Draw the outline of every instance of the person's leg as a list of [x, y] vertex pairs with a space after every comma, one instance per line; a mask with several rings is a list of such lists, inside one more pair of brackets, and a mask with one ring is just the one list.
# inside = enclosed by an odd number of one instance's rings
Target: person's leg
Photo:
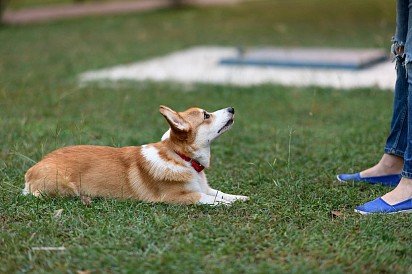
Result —
[[407, 123], [407, 108], [408, 84], [406, 70], [403, 64], [404, 62], [404, 45], [395, 40], [392, 48], [395, 55], [396, 61], [397, 80], [395, 86], [395, 93], [393, 105], [393, 112], [391, 124], [391, 129], [385, 145], [384, 154], [378, 163], [374, 166], [361, 172], [361, 177], [371, 177], [388, 175], [393, 174], [400, 174], [403, 167], [403, 159], [406, 147]]
[[[412, 31], [412, 0], [398, 0], [398, 9], [400, 3], [408, 3], [408, 28], [406, 40], [404, 44], [404, 53], [402, 54], [403, 64], [398, 64], [398, 73], [401, 66], [403, 71], [406, 75], [407, 85], [406, 104], [406, 108], [400, 107], [400, 113], [404, 112], [404, 117], [400, 115], [401, 124], [399, 127], [400, 133], [397, 133], [392, 130], [385, 148], [385, 152], [392, 153], [397, 156], [403, 156], [403, 168], [401, 173], [402, 179], [395, 189], [389, 192], [380, 198], [374, 200], [356, 208], [355, 211], [362, 213], [382, 213], [406, 211], [412, 211], [412, 117]], [[395, 114], [392, 123], [392, 128], [396, 127], [397, 119]], [[400, 100], [398, 105], [404, 105], [403, 100]], [[404, 93], [400, 98], [401, 99], [405, 97]], [[404, 151], [402, 146], [405, 146]]]
[[406, 149], [403, 157], [404, 159], [403, 169], [401, 174], [402, 178], [398, 186], [393, 190], [381, 197], [383, 200], [392, 205], [412, 198], [412, 0], [409, 0], [409, 19], [407, 37], [405, 45], [404, 60], [405, 58], [404, 65], [406, 70], [408, 86], [407, 107], [406, 123], [407, 125]]
[[400, 174], [403, 167], [403, 159], [406, 147], [407, 123], [407, 108], [408, 84], [406, 70], [403, 64], [405, 60], [404, 47], [407, 41], [409, 10], [409, 0], [397, 0], [397, 15], [396, 22], [397, 24], [395, 36], [393, 38], [392, 53], [395, 55], [397, 79], [395, 85], [395, 93], [393, 105], [393, 112], [391, 124], [391, 130], [385, 145], [384, 154], [378, 163], [374, 166], [361, 172], [360, 174], [362, 178], [388, 175], [393, 174]]

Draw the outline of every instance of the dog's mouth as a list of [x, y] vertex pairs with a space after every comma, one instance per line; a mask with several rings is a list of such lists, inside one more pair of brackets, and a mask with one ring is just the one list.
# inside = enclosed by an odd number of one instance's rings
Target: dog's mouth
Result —
[[233, 124], [234, 120], [232, 117], [231, 119], [229, 119], [225, 125], [220, 129], [219, 129], [218, 133], [220, 133], [225, 130], [227, 129]]

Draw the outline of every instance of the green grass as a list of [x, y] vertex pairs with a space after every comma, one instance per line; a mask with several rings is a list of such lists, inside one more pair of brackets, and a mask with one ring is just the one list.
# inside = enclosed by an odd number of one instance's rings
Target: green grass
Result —
[[[387, 192], [388, 188], [366, 185], [339, 185], [334, 178], [336, 173], [356, 171], [373, 164], [380, 156], [388, 129], [391, 112], [392, 93], [369, 89], [348, 91], [314, 88], [290, 88], [268, 85], [246, 88], [206, 85], [183, 86], [171, 83], [123, 83], [105, 88], [97, 86], [79, 87], [75, 79], [82, 71], [144, 59], [198, 44], [363, 47], [388, 48], [394, 25], [394, 1], [334, 1], [310, 1], [254, 2], [232, 7], [220, 8], [169, 10], [123, 16], [87, 18], [21, 27], [3, 26], [0, 30], [0, 237], [0, 272], [55, 272], [74, 273], [78, 270], [93, 270], [97, 272], [130, 273], [154, 272], [175, 273], [264, 273], [289, 272], [306, 273], [329, 272], [412, 273], [410, 252], [412, 215], [405, 215], [364, 217], [353, 213], [353, 207]], [[196, 105], [212, 110], [227, 106], [235, 106], [237, 113], [235, 126], [212, 146], [212, 167], [207, 173], [212, 186], [226, 192], [251, 196], [251, 201], [230, 207], [176, 206], [126, 201], [95, 199], [88, 208], [77, 199], [38, 199], [20, 196], [25, 171], [49, 151], [62, 146], [74, 144], [137, 145], [158, 140], [168, 126], [157, 110], [161, 103], [180, 110]], [[33, 251], [32, 246], [65, 246], [65, 251]], [[64, 209], [61, 218], [52, 218], [57, 209]], [[331, 210], [341, 211], [342, 215], [336, 218], [331, 217]]]

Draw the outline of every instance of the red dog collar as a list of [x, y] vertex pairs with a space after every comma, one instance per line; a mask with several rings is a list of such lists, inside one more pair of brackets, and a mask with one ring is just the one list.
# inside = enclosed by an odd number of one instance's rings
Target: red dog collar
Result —
[[178, 155], [184, 160], [191, 163], [191, 166], [198, 172], [202, 172], [205, 167], [202, 165], [197, 161], [189, 157], [179, 153], [175, 151], [176, 154]]

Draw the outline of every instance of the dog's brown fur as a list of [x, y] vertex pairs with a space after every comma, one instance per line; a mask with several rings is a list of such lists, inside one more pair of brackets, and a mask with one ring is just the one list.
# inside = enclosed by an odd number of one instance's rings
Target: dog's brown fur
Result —
[[[104, 146], [81, 145], [62, 148], [52, 152], [28, 170], [25, 176], [25, 193], [31, 193], [37, 197], [43, 194], [53, 196], [81, 196], [135, 199], [144, 201], [189, 204], [199, 202], [214, 203], [210, 196], [219, 193], [208, 186], [204, 171], [196, 172], [190, 164], [179, 155], [179, 153], [192, 157], [194, 152], [198, 149], [195, 141], [197, 130], [202, 124], [204, 128], [215, 119], [212, 113], [209, 119], [204, 119], [205, 111], [197, 108], [192, 108], [179, 113], [161, 105], [160, 111], [169, 123], [170, 127], [170, 137], [160, 142], [142, 146], [117, 148]], [[228, 202], [238, 199], [247, 199], [247, 197], [227, 194], [221, 192], [226, 197], [227, 201], [222, 196], [221, 201]], [[143, 153], [151, 154], [153, 159]], [[224, 118], [227, 112], [225, 110], [218, 113], [225, 113]], [[208, 157], [206, 163], [210, 163]]]
[[[142, 156], [140, 147], [131, 147], [117, 148], [101, 146], [86, 146], [72, 146], [59, 149], [49, 154], [41, 161], [28, 170], [25, 177], [31, 193], [38, 197], [41, 193], [49, 195], [72, 196], [78, 196], [82, 195], [96, 197], [131, 198], [145, 201], [160, 202], [193, 203], [201, 198], [197, 195], [188, 195], [184, 188], [184, 183], [190, 180], [190, 174], [164, 174], [164, 180], [158, 181], [150, 175], [147, 164]], [[167, 156], [167, 148], [163, 148], [164, 144], [158, 143], [157, 147]], [[175, 160], [175, 164], [182, 165], [182, 164]]]

